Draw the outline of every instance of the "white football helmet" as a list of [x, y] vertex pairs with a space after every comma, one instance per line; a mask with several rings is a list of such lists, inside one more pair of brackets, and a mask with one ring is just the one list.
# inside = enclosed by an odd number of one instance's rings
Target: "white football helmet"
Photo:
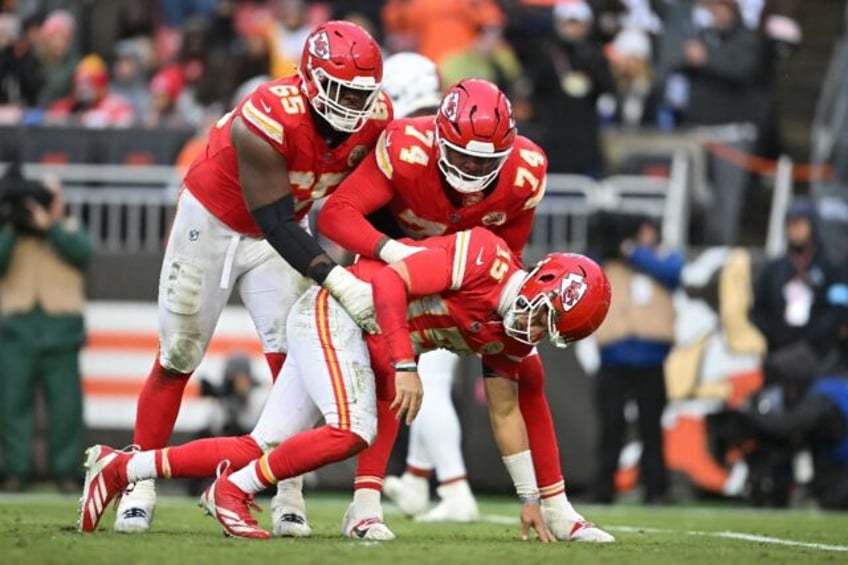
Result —
[[432, 108], [434, 113], [439, 104], [441, 97], [441, 81], [436, 64], [426, 57], [417, 53], [409, 52], [401, 52], [391, 56], [384, 61], [383, 74], [383, 90], [390, 98], [393, 104], [395, 118], [403, 118], [421, 109]]

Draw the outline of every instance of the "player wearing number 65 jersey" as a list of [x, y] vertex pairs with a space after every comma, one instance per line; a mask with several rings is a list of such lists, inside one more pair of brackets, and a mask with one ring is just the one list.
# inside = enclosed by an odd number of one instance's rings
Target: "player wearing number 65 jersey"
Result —
[[[484, 225], [504, 239], [516, 257], [520, 257], [531, 231], [535, 207], [544, 195], [547, 157], [535, 143], [517, 134], [511, 106], [505, 95], [489, 82], [471, 78], [454, 84], [442, 97], [436, 116], [395, 120], [385, 129], [374, 151], [325, 203], [319, 215], [318, 228], [322, 234], [352, 252], [393, 262], [418, 251], [415, 247], [398, 242], [370, 225], [365, 216], [387, 205], [400, 229], [414, 240]], [[610, 542], [614, 538], [588, 522], [572, 507], [566, 496], [553, 422], [544, 392], [544, 370], [538, 354], [527, 356], [521, 364], [519, 395], [538, 478], [546, 521], [558, 539]], [[384, 403], [378, 402], [380, 432], [377, 442], [360, 456], [355, 486], [353, 515], [363, 519], [382, 519], [379, 498], [391, 445], [383, 442], [382, 426], [393, 426]], [[458, 435], [450, 440], [458, 443]]]
[[[314, 200], [329, 195], [371, 150], [391, 116], [391, 105], [381, 92], [382, 58], [379, 47], [365, 30], [348, 22], [332, 21], [316, 27], [306, 40], [298, 75], [269, 82], [258, 87], [212, 128], [206, 149], [188, 170], [167, 244], [159, 281], [159, 354], [139, 395], [133, 442], [146, 449], [164, 447], [173, 429], [186, 382], [201, 361], [220, 315], [236, 285], [256, 327], [273, 377], [280, 371], [287, 351], [285, 320], [290, 307], [312, 279], [323, 285], [361, 326], [374, 329], [371, 288], [331, 261], [305, 228], [303, 218]], [[117, 531], [144, 531], [149, 529], [156, 497], [151, 481], [139, 484], [122, 501], [115, 526]]]
[[[482, 356], [493, 434], [521, 501], [522, 534], [526, 536], [532, 527], [545, 542], [553, 539], [541, 516], [540, 499], [522, 416], [518, 408], [516, 378], [521, 361], [545, 335], [554, 340], [573, 340], [591, 333], [602, 323], [610, 303], [610, 285], [599, 266], [583, 256], [552, 252], [526, 273], [501, 240], [483, 227], [422, 241], [422, 251], [390, 266], [366, 258], [350, 270], [372, 284], [382, 334], [366, 336], [327, 290], [312, 286], [294, 305], [288, 318], [290, 353], [254, 431], [242, 437], [202, 439], [182, 446], [137, 453], [119, 452], [101, 445], [87, 449], [86, 477], [79, 524], [81, 531], [94, 531], [110, 502], [131, 481], [155, 477], [205, 477], [219, 469], [219, 478], [204, 492], [200, 502], [231, 536], [267, 539], [271, 535], [257, 524], [250, 512], [254, 494], [284, 478], [292, 477], [357, 453], [372, 442], [377, 431], [376, 398], [387, 399], [398, 417], [412, 422], [420, 406], [423, 390], [414, 364], [418, 355], [442, 347], [458, 353], [476, 353]], [[374, 533], [392, 534], [378, 520], [356, 520], [349, 510], [344, 525], [347, 536], [375, 539]], [[313, 423], [323, 416], [325, 425], [311, 430]]]

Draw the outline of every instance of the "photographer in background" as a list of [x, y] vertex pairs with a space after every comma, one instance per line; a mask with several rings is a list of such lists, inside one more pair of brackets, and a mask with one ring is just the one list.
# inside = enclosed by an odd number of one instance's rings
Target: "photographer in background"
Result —
[[2, 449], [5, 460], [5, 491], [21, 490], [33, 477], [32, 446], [34, 431], [34, 403], [36, 387], [42, 388], [48, 416], [47, 437], [49, 468], [52, 478], [63, 492], [76, 492], [81, 475], [80, 462], [83, 449], [83, 421], [81, 382], [78, 359], [85, 337], [83, 318], [84, 296], [84, 269], [92, 253], [92, 243], [87, 233], [71, 219], [66, 218], [61, 184], [52, 180], [45, 185], [24, 179], [18, 165], [12, 164], [0, 181], [0, 367], [0, 417], [2, 421]]
[[596, 216], [591, 241], [598, 245], [603, 261], [603, 268], [610, 281], [613, 299], [606, 319], [595, 334], [600, 353], [600, 366], [595, 385], [595, 399], [600, 431], [597, 448], [597, 468], [592, 496], [596, 503], [612, 503], [615, 497], [614, 479], [626, 433], [625, 407], [628, 400], [634, 398], [638, 409], [638, 430], [643, 445], [639, 473], [643, 491], [643, 501], [647, 504], [661, 504], [666, 501], [668, 482], [664, 457], [661, 419], [666, 403], [666, 392], [663, 366], [674, 340], [675, 311], [672, 301], [672, 291], [678, 286], [685, 259], [680, 253], [659, 249], [660, 235], [656, 222], [646, 216], [603, 212]]
[[811, 452], [814, 474], [810, 486], [812, 494], [823, 509], [848, 509], [848, 372], [831, 376], [819, 376], [808, 359], [806, 363], [800, 360], [792, 365], [767, 366], [773, 383], [750, 397], [740, 409], [721, 412], [711, 416], [711, 426], [718, 437], [717, 447], [720, 452], [742, 449], [749, 469], [745, 498], [754, 506], [788, 506], [795, 481], [792, 468], [792, 457], [798, 452], [807, 449]]

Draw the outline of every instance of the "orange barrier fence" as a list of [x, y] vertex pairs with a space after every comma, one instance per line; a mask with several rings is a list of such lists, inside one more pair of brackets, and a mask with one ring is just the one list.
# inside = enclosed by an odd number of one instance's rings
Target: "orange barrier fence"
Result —
[[[709, 152], [723, 160], [762, 176], [774, 176], [777, 168], [777, 161], [748, 153], [737, 148], [708, 138], [704, 138], [704, 145]], [[801, 182], [821, 181], [831, 179], [833, 175], [833, 167], [829, 165], [793, 164], [792, 177], [794, 181]]]

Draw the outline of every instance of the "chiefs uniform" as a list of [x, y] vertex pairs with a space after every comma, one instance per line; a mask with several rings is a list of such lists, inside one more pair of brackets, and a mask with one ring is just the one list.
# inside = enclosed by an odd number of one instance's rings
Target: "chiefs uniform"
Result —
[[371, 149], [391, 115], [390, 102], [383, 97], [376, 106], [372, 119], [336, 147], [330, 148], [318, 132], [309, 109], [309, 101], [300, 93], [301, 78], [288, 76], [260, 86], [212, 129], [207, 148], [189, 169], [166, 250], [160, 280], [160, 361], [177, 371], [188, 373], [197, 366], [236, 281], [240, 281], [241, 296], [257, 325], [264, 351], [273, 355], [286, 353], [285, 317], [294, 301], [310, 284], [266, 242], [247, 208], [239, 186], [237, 155], [230, 138], [231, 121], [238, 115], [249, 129], [285, 156], [298, 216], [305, 228], [305, 215], [314, 200], [330, 193]]
[[[322, 414], [328, 425], [350, 430], [370, 442], [376, 432], [375, 385], [392, 395], [394, 373], [391, 364], [394, 351], [389, 351], [382, 335], [370, 335], [364, 339], [360, 329], [326, 290], [312, 286], [296, 302], [288, 319], [289, 357], [253, 435], [261, 445], [278, 443], [281, 427], [309, 425]], [[388, 301], [381, 299], [379, 308], [399, 308], [405, 310], [409, 329], [407, 340], [413, 343], [416, 355], [442, 347], [461, 354], [479, 353], [490, 374], [516, 379], [519, 363], [533, 348], [506, 335], [497, 309], [506, 285], [522, 281], [525, 275], [503, 240], [485, 229], [476, 228], [451, 235], [428, 239], [421, 243], [429, 249], [405, 259], [412, 286], [410, 300]], [[363, 260], [349, 268], [361, 279], [370, 281], [379, 270], [388, 267], [375, 260]], [[441, 292], [420, 296], [415, 295], [416, 281], [427, 280], [430, 291], [441, 286]], [[306, 391], [314, 404], [311, 411], [304, 411], [301, 395], [290, 393], [295, 386]]]
[[517, 135], [514, 147], [495, 182], [479, 196], [471, 196], [476, 201], [464, 206], [454, 204], [448, 196], [437, 163], [439, 149], [434, 141], [434, 121], [432, 116], [396, 120], [389, 125], [379, 139], [374, 151], [325, 204], [319, 217], [319, 232], [343, 247], [366, 256], [373, 256], [375, 248], [383, 235], [367, 222], [363, 217], [387, 205], [402, 232], [413, 239], [449, 233], [484, 225], [504, 239], [511, 250], [520, 256], [532, 229], [534, 209], [544, 195], [547, 159], [542, 149], [525, 137]]
[[[455, 86], [444, 97], [437, 116], [397, 120], [389, 124], [378, 141], [374, 151], [325, 203], [319, 215], [318, 228], [321, 233], [341, 246], [364, 256], [376, 257], [378, 246], [385, 236], [368, 222], [366, 216], [386, 206], [402, 232], [412, 239], [420, 239], [426, 235], [440, 235], [480, 226], [488, 227], [504, 240], [514, 255], [520, 259], [531, 232], [536, 207], [544, 195], [548, 160], [543, 150], [527, 138], [516, 134], [510, 152], [496, 178], [480, 192], [461, 195], [448, 183], [440, 165], [440, 148], [436, 136], [437, 127], [462, 128], [470, 139], [475, 139], [474, 118], [469, 109], [476, 103], [484, 104], [484, 99], [463, 101], [458, 112], [448, 104], [450, 96], [461, 90]], [[544, 393], [544, 369], [538, 355], [528, 355], [519, 369], [519, 395], [543, 498], [563, 498], [564, 486], [553, 423]], [[360, 456], [355, 488], [380, 490], [391, 445], [377, 445]], [[438, 478], [447, 479], [465, 474], [463, 465], [454, 464]], [[488, 105], [484, 112], [487, 132], [499, 131]], [[438, 372], [447, 375], [453, 374], [450, 360], [439, 361]], [[464, 81], [465, 89], [480, 92], [477, 86]], [[442, 386], [450, 386], [450, 379], [438, 379]], [[433, 462], [417, 461], [422, 467]]]
[[[459, 354], [477, 353], [481, 355], [484, 367], [493, 374], [512, 379], [517, 378], [517, 370], [520, 360], [531, 353], [532, 347], [506, 336], [498, 306], [505, 286], [516, 273], [525, 276], [517, 260], [510, 252], [504, 240], [482, 227], [450, 235], [426, 239], [423, 246], [429, 249], [441, 249], [442, 253], [421, 253], [410, 256], [405, 260], [415, 293], [416, 281], [424, 279], [444, 281], [442, 292], [415, 298], [407, 305], [408, 334], [417, 355], [440, 348]], [[373, 363], [383, 368], [390, 377], [395, 373], [389, 365], [389, 357], [396, 353], [387, 350], [380, 335], [368, 336]], [[382, 262], [366, 259], [353, 266], [354, 274], [369, 281], [375, 270], [383, 266]]]
[[242, 101], [234, 111], [223, 116], [211, 130], [207, 149], [191, 166], [185, 178], [185, 185], [206, 208], [226, 225], [237, 232], [253, 236], [261, 236], [260, 231], [246, 207], [239, 187], [237, 156], [230, 140], [230, 128], [234, 116], [240, 116], [249, 129], [274, 147], [286, 160], [298, 219], [303, 218], [314, 201], [330, 194], [368, 153], [391, 117], [390, 101], [382, 93], [375, 107], [373, 118], [359, 131], [352, 134], [342, 143], [332, 149], [318, 132], [309, 111], [309, 102], [301, 93], [301, 78], [294, 76], [271, 81], [261, 86]]

